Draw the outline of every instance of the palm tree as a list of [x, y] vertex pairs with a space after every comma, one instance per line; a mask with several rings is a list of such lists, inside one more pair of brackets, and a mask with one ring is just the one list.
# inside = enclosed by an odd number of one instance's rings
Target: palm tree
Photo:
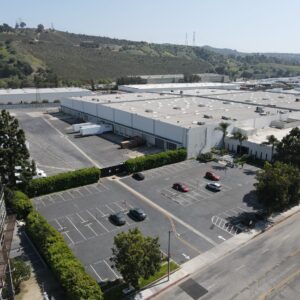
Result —
[[240, 156], [242, 153], [242, 145], [243, 141], [248, 140], [248, 136], [243, 134], [241, 133], [243, 132], [238, 131], [236, 132], [234, 132], [233, 135], [233, 139], [235, 139], [239, 141], [240, 147]]
[[226, 122], [222, 122], [218, 124], [220, 125], [214, 129], [220, 131], [221, 131], [223, 135], [222, 138], [222, 144], [225, 149], [225, 138], [228, 133], [227, 129], [231, 124]]
[[271, 145], [272, 147], [271, 153], [272, 155], [272, 161], [273, 159], [273, 155], [275, 146], [277, 146], [279, 142], [279, 141], [274, 135], [270, 135], [266, 137], [267, 139], [268, 140], [264, 142], [261, 144], [267, 145]]

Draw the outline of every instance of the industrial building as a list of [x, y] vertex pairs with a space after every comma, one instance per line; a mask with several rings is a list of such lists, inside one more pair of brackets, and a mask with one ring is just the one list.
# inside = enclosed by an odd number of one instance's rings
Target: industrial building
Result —
[[[200, 153], [208, 152], [211, 148], [220, 146], [222, 139], [222, 133], [216, 129], [220, 122], [227, 122], [231, 124], [227, 131], [244, 130], [249, 136], [259, 130], [270, 127], [275, 122], [286, 122], [299, 119], [300, 103], [290, 99], [280, 98], [274, 93], [260, 92], [253, 95], [249, 92], [242, 92], [238, 90], [199, 89], [189, 90], [188, 94], [172, 93], [136, 93], [79, 97], [73, 97], [63, 100], [61, 105], [62, 111], [89, 122], [98, 123], [102, 122], [113, 125], [114, 132], [125, 137], [138, 136], [145, 140], [148, 145], [152, 145], [164, 149], [175, 149], [179, 147], [187, 147], [188, 157], [195, 157]], [[267, 96], [269, 103], [259, 109], [260, 103], [264, 103]], [[277, 109], [275, 102], [284, 108]]]
[[65, 87], [63, 88], [44, 88], [38, 89], [34, 88], [14, 89], [0, 89], [0, 104], [6, 104], [11, 103], [9, 104], [26, 103], [30, 103], [33, 101], [41, 101], [46, 100], [52, 102], [56, 100], [60, 100], [65, 97], [86, 96], [94, 94], [90, 90], [74, 87]]

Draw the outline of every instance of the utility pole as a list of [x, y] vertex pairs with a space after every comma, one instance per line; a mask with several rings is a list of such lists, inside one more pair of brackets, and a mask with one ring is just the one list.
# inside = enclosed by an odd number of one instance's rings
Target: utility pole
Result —
[[169, 229], [168, 234], [168, 282], [170, 279], [170, 244], [171, 232]]

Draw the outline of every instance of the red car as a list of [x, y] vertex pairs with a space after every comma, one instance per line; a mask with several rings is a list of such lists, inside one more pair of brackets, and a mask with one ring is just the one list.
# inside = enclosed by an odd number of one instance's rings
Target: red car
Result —
[[220, 180], [220, 176], [212, 172], [206, 172], [205, 176], [206, 178], [211, 180], [218, 181]]
[[173, 189], [183, 192], [188, 192], [189, 190], [189, 189], [185, 184], [181, 183], [174, 183], [173, 185]]

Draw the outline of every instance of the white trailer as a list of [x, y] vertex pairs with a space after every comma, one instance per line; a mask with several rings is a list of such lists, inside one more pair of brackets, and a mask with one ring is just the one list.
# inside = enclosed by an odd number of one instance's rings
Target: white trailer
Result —
[[73, 124], [72, 127], [73, 132], [78, 132], [81, 130], [79, 129], [85, 126], [94, 125], [93, 123], [87, 122], [85, 123]]
[[100, 125], [95, 125], [85, 126], [80, 128], [80, 133], [82, 136], [93, 135], [98, 135], [103, 133], [112, 131], [113, 129], [112, 125], [108, 124], [102, 124]]

